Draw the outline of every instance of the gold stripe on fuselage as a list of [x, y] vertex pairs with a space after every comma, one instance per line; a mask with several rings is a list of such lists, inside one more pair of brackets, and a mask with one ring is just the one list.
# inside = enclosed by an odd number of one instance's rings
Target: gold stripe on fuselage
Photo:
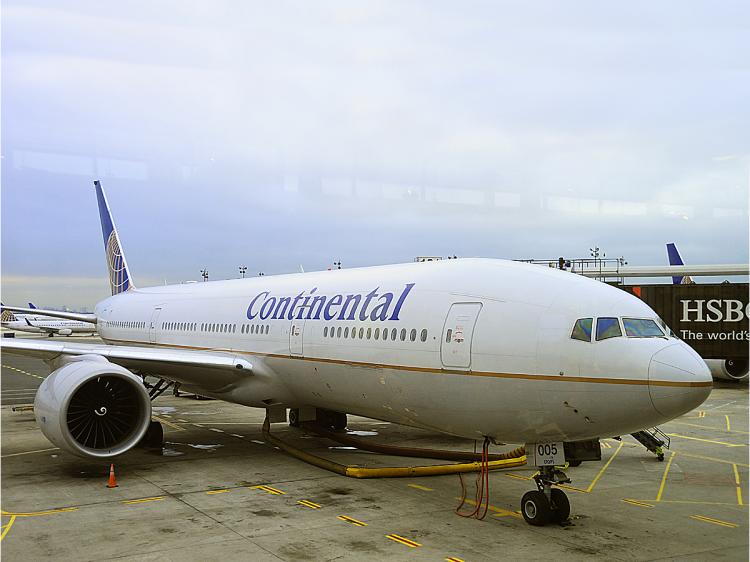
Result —
[[524, 380], [570, 382], [605, 384], [632, 385], [647, 385], [669, 387], [711, 387], [713, 382], [667, 381], [651, 381], [639, 379], [626, 379], [576, 376], [489, 372], [465, 370], [439, 369], [424, 367], [384, 364], [327, 358], [305, 357], [291, 355], [254, 352], [224, 348], [212, 348], [171, 344], [150, 343], [137, 341], [108, 339], [101, 338], [106, 342], [114, 342], [130, 344], [135, 344], [142, 347], [154, 347], [230, 353], [253, 356], [304, 361], [322, 363], [372, 368], [401, 370], [413, 372], [513, 379]]

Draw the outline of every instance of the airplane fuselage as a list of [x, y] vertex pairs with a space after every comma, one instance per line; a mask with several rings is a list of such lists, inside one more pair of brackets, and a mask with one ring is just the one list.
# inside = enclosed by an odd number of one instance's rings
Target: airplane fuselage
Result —
[[[588, 342], [570, 338], [577, 318], [659, 318], [643, 301], [615, 288], [565, 272], [500, 260], [467, 259], [298, 274], [130, 290], [102, 301], [96, 308], [99, 334], [107, 343], [201, 350], [241, 356], [253, 363], [252, 375], [229, 380], [221, 378], [196, 390], [205, 395], [249, 406], [320, 407], [473, 438], [489, 436], [501, 441], [578, 440], [623, 434], [662, 423], [699, 405], [710, 392], [711, 378], [702, 360], [684, 343], [672, 337], [618, 337]], [[180, 382], [180, 371], [166, 366], [157, 373]]]

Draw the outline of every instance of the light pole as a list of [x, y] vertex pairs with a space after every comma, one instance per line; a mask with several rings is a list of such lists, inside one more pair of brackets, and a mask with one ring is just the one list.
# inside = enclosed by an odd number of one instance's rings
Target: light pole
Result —
[[200, 272], [202, 277], [204, 282], [208, 281], [209, 273], [207, 269], [207, 268], [200, 270]]
[[247, 267], [245, 266], [239, 266], [239, 271], [241, 275], [241, 278], [245, 279], [246, 270], [247, 272]]

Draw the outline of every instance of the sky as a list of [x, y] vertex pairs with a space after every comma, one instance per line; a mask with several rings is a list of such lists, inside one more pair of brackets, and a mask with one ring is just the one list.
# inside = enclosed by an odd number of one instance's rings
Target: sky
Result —
[[93, 180], [102, 179], [136, 286], [197, 280], [205, 267], [212, 279], [234, 278], [243, 264], [251, 275], [328, 269], [335, 260], [348, 267], [412, 261], [417, 256], [525, 258], [587, 257], [592, 246], [636, 265], [664, 264], [666, 242], [676, 242], [687, 263], [747, 263], [750, 166], [750, 7], [746, 1], [684, 2], [367, 2], [136, 1], [124, 3], [4, 1], [1, 15], [1, 266], [3, 302], [90, 309], [109, 293]]

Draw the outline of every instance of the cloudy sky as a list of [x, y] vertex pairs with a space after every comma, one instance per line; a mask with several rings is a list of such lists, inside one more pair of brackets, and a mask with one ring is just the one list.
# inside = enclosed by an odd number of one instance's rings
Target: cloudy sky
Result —
[[137, 1], [124, 3], [4, 1], [2, 15], [2, 289], [5, 302], [90, 307], [109, 291], [92, 180], [102, 179], [137, 286], [197, 279], [205, 266], [213, 279], [236, 277], [239, 264], [254, 274], [323, 269], [340, 259], [345, 267], [409, 261], [420, 254], [522, 258], [587, 257], [592, 245], [639, 266], [665, 262], [665, 242], [676, 241], [685, 259], [693, 263], [746, 262], [748, 258], [748, 185], [750, 174], [750, 7], [747, 2], [531, 2], [359, 2]]

